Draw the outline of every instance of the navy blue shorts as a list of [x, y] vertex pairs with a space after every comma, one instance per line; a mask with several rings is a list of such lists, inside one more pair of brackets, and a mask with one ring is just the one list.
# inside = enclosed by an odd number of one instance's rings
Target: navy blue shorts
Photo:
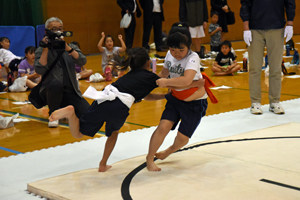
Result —
[[187, 102], [179, 100], [170, 94], [167, 94], [166, 97], [167, 101], [164, 112], [163, 113], [161, 119], [169, 120], [174, 122], [174, 124], [171, 130], [175, 129], [179, 121], [181, 120], [181, 122], [178, 129], [179, 132], [190, 138], [193, 134], [200, 122], [202, 117], [205, 116], [207, 107], [208, 106], [207, 99], [203, 99]]
[[118, 130], [122, 127], [126, 120], [129, 114], [129, 109], [120, 99], [116, 98], [115, 100], [111, 101], [106, 101], [99, 104], [95, 100], [92, 104], [85, 112], [80, 118], [80, 132], [84, 135], [86, 135], [92, 137], [96, 134], [106, 121], [105, 129], [105, 133], [107, 137], [111, 136], [112, 132]]

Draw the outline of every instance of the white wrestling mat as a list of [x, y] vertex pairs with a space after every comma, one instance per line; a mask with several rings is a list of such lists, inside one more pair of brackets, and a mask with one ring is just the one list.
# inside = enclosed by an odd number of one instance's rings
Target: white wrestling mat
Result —
[[[113, 164], [111, 169], [104, 173], [98, 173], [97, 168], [102, 155], [106, 138], [103, 137], [66, 145], [18, 155], [0, 159], [0, 199], [9, 200], [27, 200], [42, 199], [27, 191], [27, 187], [31, 191], [44, 196], [51, 194], [54, 200], [58, 195], [62, 199], [153, 199], [157, 200], [162, 199], [223, 199], [277, 199], [300, 199], [300, 156], [299, 152], [300, 138], [300, 99], [281, 102], [286, 112], [286, 115], [276, 115], [268, 111], [268, 105], [262, 106], [264, 112], [263, 115], [254, 115], [250, 114], [249, 108], [205, 117], [189, 142], [189, 146], [196, 147], [175, 153], [163, 161], [157, 160], [158, 166], [162, 168], [162, 172], [148, 172], [143, 165], [148, 149], [149, 141], [155, 127], [120, 134], [117, 144], [112, 154], [108, 164]], [[167, 137], [160, 150], [166, 148], [173, 143], [176, 132], [172, 131]]]

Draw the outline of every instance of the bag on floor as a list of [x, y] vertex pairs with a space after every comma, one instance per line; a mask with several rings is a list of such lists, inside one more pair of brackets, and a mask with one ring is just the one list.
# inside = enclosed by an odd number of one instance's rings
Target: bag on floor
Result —
[[8, 87], [10, 88], [8, 88], [10, 92], [21, 92], [26, 91], [28, 87], [26, 85], [27, 76], [22, 76], [24, 77], [20, 77], [15, 80], [11, 86]]
[[282, 61], [282, 66], [281, 64], [282, 69], [282, 73], [285, 75], [294, 75], [297, 73], [293, 72], [287, 72], [287, 70], [284, 64], [284, 61]]
[[46, 104], [43, 99], [42, 99], [40, 95], [40, 90], [42, 85], [40, 82], [39, 84], [32, 88], [30, 94], [29, 93], [28, 99], [31, 103], [35, 107], [38, 109], [39, 109], [46, 105]]

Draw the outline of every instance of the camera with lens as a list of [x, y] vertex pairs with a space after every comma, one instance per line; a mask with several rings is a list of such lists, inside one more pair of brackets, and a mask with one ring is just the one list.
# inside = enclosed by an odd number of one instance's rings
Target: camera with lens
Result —
[[64, 50], [65, 48], [65, 41], [61, 40], [60, 39], [64, 37], [64, 33], [59, 31], [55, 32], [50, 31], [52, 30], [46, 29], [45, 30], [46, 36], [48, 37], [48, 41], [47, 46], [49, 49], [58, 50]]

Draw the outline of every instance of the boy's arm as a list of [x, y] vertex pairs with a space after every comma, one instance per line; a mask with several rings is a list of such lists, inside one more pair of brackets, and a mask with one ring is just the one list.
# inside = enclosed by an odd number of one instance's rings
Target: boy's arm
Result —
[[119, 41], [120, 39], [121, 47], [120, 49], [119, 47], [119, 52], [124, 52], [126, 49], [126, 47], [125, 43], [122, 38], [122, 35], [118, 35]]
[[211, 36], [217, 33], [218, 31], [222, 31], [220, 29], [222, 28], [220, 27], [217, 28], [213, 31], [209, 33], [210, 35]]
[[194, 70], [189, 69], [184, 71], [184, 76], [182, 76], [174, 78], [169, 79], [163, 78], [157, 80], [156, 82], [158, 86], [164, 88], [172, 86], [173, 87], [186, 87], [191, 84], [196, 73], [196, 71]]
[[236, 66], [237, 65], [237, 61], [235, 59], [232, 64], [228, 67], [230, 69]]
[[164, 99], [166, 94], [159, 94], [152, 93], [148, 94], [145, 98], [144, 96], [144, 100], [150, 101], [154, 101]]
[[222, 66], [219, 65], [217, 61], [214, 61], [213, 66], [219, 68], [219, 69], [223, 69]]
[[86, 68], [84, 64], [83, 66], [81, 66], [82, 71], [86, 71]]
[[20, 75], [21, 77], [26, 76], [27, 76], [27, 79], [31, 79], [40, 77], [42, 75], [36, 74], [38, 73], [34, 73], [30, 75], [29, 75], [25, 73], [21, 73]]
[[101, 34], [102, 36], [98, 43], [98, 45], [97, 45], [100, 52], [102, 53], [104, 49], [103, 50], [102, 44], [103, 46], [103, 42], [105, 38], [105, 35], [103, 31]]
[[205, 81], [204, 79], [201, 79], [193, 81], [190, 85], [182, 87], [167, 87], [170, 89], [180, 89], [193, 88], [195, 87], [200, 88], [204, 86], [205, 82]]
[[158, 74], [159, 77], [162, 78], [167, 78], [169, 74], [169, 70], [163, 67], [162, 69]]

